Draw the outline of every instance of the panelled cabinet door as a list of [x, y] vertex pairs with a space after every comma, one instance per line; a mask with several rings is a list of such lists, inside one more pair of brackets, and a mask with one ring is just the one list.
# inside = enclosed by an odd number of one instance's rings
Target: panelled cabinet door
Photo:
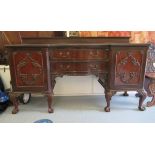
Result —
[[118, 48], [112, 48], [112, 57], [111, 61], [112, 65], [111, 70], [111, 76], [112, 82], [110, 86], [113, 89], [120, 90], [125, 88], [126, 89], [141, 89], [143, 86], [143, 84], [146, 60], [147, 51], [143, 48], [142, 50], [140, 47], [130, 47], [126, 48], [120, 47]]
[[14, 91], [27, 91], [32, 90], [37, 92], [39, 91], [43, 91], [47, 90], [47, 66], [46, 53], [45, 51], [29, 50], [17, 50], [19, 51], [14, 51], [10, 52], [10, 64], [11, 76], [12, 86]]

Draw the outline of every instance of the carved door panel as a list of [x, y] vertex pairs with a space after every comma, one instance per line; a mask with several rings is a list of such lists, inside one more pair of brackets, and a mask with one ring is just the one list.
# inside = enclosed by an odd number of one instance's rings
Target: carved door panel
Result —
[[14, 91], [27, 91], [31, 90], [36, 91], [43, 91], [47, 90], [47, 67], [46, 56], [46, 52], [41, 51], [27, 50], [16, 51], [10, 52], [10, 66], [11, 74], [12, 86]]
[[112, 59], [111, 64], [112, 62], [111, 73], [111, 78], [112, 80], [111, 87], [115, 89], [136, 89], [143, 88], [143, 84], [145, 68], [146, 60], [146, 51], [136, 47], [132, 48], [128, 47], [130, 48], [121, 48], [116, 50], [112, 50]]

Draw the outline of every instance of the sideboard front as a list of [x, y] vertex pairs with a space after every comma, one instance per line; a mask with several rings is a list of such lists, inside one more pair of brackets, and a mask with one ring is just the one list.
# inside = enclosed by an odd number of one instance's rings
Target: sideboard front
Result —
[[[143, 89], [143, 86], [147, 53], [148, 45], [146, 44], [126, 44], [122, 43], [118, 44], [98, 44], [88, 43], [86, 44], [60, 44], [24, 45], [20, 45], [8, 46], [9, 59], [11, 74], [12, 86], [13, 90], [12, 94], [20, 93], [25, 92], [34, 92], [45, 93], [48, 98], [48, 111], [53, 112], [52, 104], [52, 100], [53, 90], [56, 83], [56, 77], [61, 77], [65, 75], [77, 76], [86, 75], [93, 75], [97, 76], [100, 84], [104, 87], [105, 91], [105, 96], [107, 104], [104, 111], [109, 112], [110, 110], [110, 101], [112, 97], [117, 91], [121, 91], [134, 90], [140, 93], [139, 105], [138, 108], [142, 111], [146, 109], [143, 106], [143, 102], [146, 97], [146, 94]], [[13, 99], [14, 107], [13, 113], [18, 113], [18, 106], [17, 95], [13, 95]]]

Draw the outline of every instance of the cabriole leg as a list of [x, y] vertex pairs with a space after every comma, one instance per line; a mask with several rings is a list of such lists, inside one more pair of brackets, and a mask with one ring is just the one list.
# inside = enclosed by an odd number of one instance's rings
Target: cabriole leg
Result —
[[155, 93], [152, 98], [152, 100], [147, 102], [147, 107], [154, 106], [155, 104]]
[[149, 97], [152, 97], [152, 100], [148, 102], [147, 103], [147, 107], [149, 107], [155, 105], [155, 80], [153, 79], [146, 78], [147, 82], [146, 80], [147, 87], [146, 85], [146, 90]]
[[53, 113], [54, 111], [52, 107], [52, 93], [47, 93], [49, 94], [46, 94], [48, 102], [48, 111], [49, 113]]
[[113, 94], [111, 91], [105, 91], [105, 97], [107, 104], [107, 106], [103, 109], [107, 112], [110, 112], [110, 101]]
[[138, 90], [139, 95], [140, 93], [139, 100], [139, 104], [138, 108], [140, 111], [144, 111], [145, 109], [144, 105], [143, 107], [143, 102], [146, 98], [147, 95], [146, 94], [144, 90]]
[[12, 114], [16, 114], [19, 110], [18, 106], [19, 104], [18, 99], [18, 95], [15, 93], [10, 93], [9, 96], [10, 94], [10, 99], [12, 102], [14, 107], [12, 111]]

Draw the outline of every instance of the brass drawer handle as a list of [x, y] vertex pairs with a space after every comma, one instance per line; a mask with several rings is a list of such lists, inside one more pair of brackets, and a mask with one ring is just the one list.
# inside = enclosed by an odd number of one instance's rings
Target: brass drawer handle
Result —
[[64, 58], [65, 58], [69, 56], [70, 56], [70, 52], [59, 52], [59, 56], [63, 57]]
[[111, 49], [107, 48], [104, 50], [108, 52], [108, 51]]
[[66, 70], [70, 69], [71, 66], [69, 65], [60, 65], [60, 67], [62, 70]]
[[93, 57], [98, 57], [99, 56], [99, 52], [97, 51], [92, 52], [94, 51], [92, 51], [88, 53], [90, 54], [89, 55]]
[[91, 64], [89, 65], [90, 69], [91, 69], [95, 70], [99, 68], [99, 65], [95, 64]]

